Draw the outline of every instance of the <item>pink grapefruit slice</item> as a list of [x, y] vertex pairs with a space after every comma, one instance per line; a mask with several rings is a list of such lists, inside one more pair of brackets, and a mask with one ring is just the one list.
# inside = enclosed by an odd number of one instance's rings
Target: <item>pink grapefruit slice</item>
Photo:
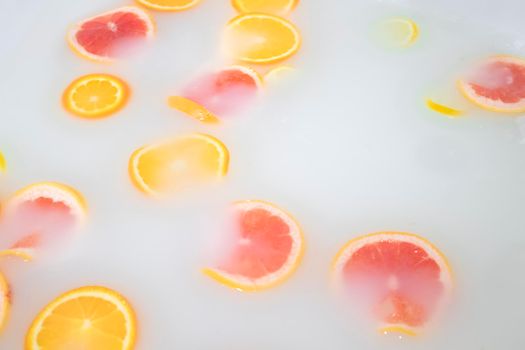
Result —
[[467, 76], [458, 81], [458, 85], [459, 89], [467, 99], [482, 108], [491, 111], [505, 113], [516, 113], [525, 112], [525, 60], [520, 58], [508, 56], [496, 56], [486, 60], [480, 64]]
[[232, 66], [213, 73], [203, 75], [197, 78], [182, 91], [182, 96], [171, 96], [168, 100], [169, 106], [180, 111], [193, 118], [205, 123], [214, 123], [218, 121], [220, 117], [236, 113], [240, 110], [255, 98], [262, 87], [262, 79], [259, 74], [250, 68], [242, 66]]
[[303, 257], [305, 244], [301, 229], [296, 221], [287, 213], [273, 204], [256, 200], [234, 202], [233, 207], [234, 230], [229, 238], [231, 245], [215, 267], [210, 267], [203, 269], [203, 273], [222, 284], [240, 291], [259, 291], [273, 287], [287, 280], [298, 267]]
[[82, 57], [97, 61], [111, 61], [123, 55], [127, 50], [138, 42], [149, 40], [154, 37], [155, 29], [155, 25], [152, 19], [143, 9], [133, 6], [125, 6], [87, 19], [77, 24], [69, 32], [67, 38], [71, 48]]
[[347, 243], [336, 256], [333, 263], [333, 273], [337, 285], [344, 294], [351, 297], [361, 305], [366, 305], [377, 322], [382, 333], [397, 332], [416, 336], [431, 320], [433, 315], [440, 310], [452, 291], [452, 272], [445, 256], [427, 240], [414, 234], [394, 232], [381, 232], [355, 238]]

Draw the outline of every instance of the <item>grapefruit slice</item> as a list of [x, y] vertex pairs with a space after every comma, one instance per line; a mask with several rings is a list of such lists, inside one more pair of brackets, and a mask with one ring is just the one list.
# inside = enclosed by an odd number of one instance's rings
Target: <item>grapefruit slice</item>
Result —
[[161, 11], [180, 11], [187, 10], [194, 7], [199, 4], [202, 0], [135, 0], [140, 4], [154, 10]]
[[7, 323], [8, 316], [9, 317], [11, 301], [10, 302], [11, 297], [10, 290], [8, 285], [3, 275], [0, 272], [0, 334]]
[[463, 95], [470, 101], [482, 108], [491, 111], [505, 113], [518, 113], [525, 112], [525, 60], [520, 58], [508, 56], [497, 56], [488, 59], [476, 67], [472, 73], [458, 81], [458, 86]]
[[258, 13], [247, 13], [234, 18], [227, 25], [225, 36], [225, 49], [227, 53], [236, 59], [244, 62], [262, 64], [266, 64], [284, 60], [295, 54], [299, 49], [301, 45], [301, 35], [295, 26], [291, 23], [283, 18], [273, 15]]
[[217, 139], [211, 136], [203, 134], [191, 134], [185, 136], [139, 148], [131, 155], [129, 163], [129, 172], [132, 182], [141, 191], [152, 196], [165, 196], [189, 188], [217, 181], [223, 178], [227, 172], [229, 161], [229, 153], [225, 145]]
[[183, 91], [182, 96], [171, 96], [168, 100], [169, 106], [180, 111], [193, 118], [205, 123], [215, 123], [219, 121], [219, 116], [229, 115], [237, 112], [256, 97], [262, 86], [262, 79], [259, 74], [250, 68], [242, 66], [233, 66], [211, 74], [204, 75], [196, 79]]
[[232, 0], [232, 4], [234, 8], [238, 11], [242, 13], [250, 13], [254, 12], [274, 14], [283, 16], [293, 11], [298, 4], [300, 0]]
[[231, 232], [233, 245], [228, 249], [227, 256], [220, 261], [216, 266], [203, 269], [204, 274], [229, 287], [242, 291], [259, 291], [273, 287], [287, 280], [299, 266], [304, 253], [304, 239], [301, 229], [296, 221], [286, 212], [274, 205], [263, 201], [251, 200], [238, 202], [233, 205], [234, 232]]
[[334, 258], [333, 271], [336, 283], [344, 293], [349, 295], [361, 305], [365, 304], [369, 308], [380, 325], [380, 332], [399, 332], [409, 335], [414, 335], [420, 332], [422, 328], [430, 322], [432, 317], [441, 307], [452, 291], [452, 273], [446, 258], [438, 249], [425, 239], [413, 234], [393, 232], [381, 232], [355, 238], [347, 243]]
[[15, 242], [8, 249], [1, 252], [1, 256], [17, 256], [30, 261], [35, 249], [42, 246], [64, 238], [64, 236], [77, 230], [84, 221], [86, 216], [87, 206], [83, 197], [78, 191], [67, 185], [51, 182], [43, 182], [30, 185], [16, 192], [7, 202], [4, 215], [5, 219], [6, 231]]
[[71, 48], [82, 57], [98, 61], [111, 61], [121, 56], [128, 50], [130, 45], [134, 45], [138, 42], [148, 40], [154, 38], [155, 28], [153, 20], [145, 11], [138, 7], [130, 6], [126, 6], [92, 17], [80, 22], [73, 28], [69, 32], [67, 38]]
[[65, 90], [62, 98], [63, 104], [67, 111], [75, 115], [83, 118], [90, 119], [106, 117], [122, 109], [126, 103], [129, 95], [129, 87], [124, 81], [117, 77], [106, 74], [89, 74], [81, 77], [73, 81]]
[[134, 348], [136, 337], [137, 329], [135, 312], [130, 304], [122, 295], [108, 288], [97, 286], [86, 286], [64, 293], [49, 304], [39, 313], [33, 322], [26, 336], [26, 342], [25, 349], [30, 350], [65, 349], [83, 349], [130, 350]]

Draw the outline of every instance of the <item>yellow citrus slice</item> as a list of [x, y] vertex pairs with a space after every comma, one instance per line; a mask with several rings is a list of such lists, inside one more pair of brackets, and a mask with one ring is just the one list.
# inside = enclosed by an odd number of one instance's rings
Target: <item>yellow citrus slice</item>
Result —
[[300, 0], [232, 0], [232, 4], [236, 10], [242, 13], [250, 13], [254, 12], [263, 13], [268, 13], [278, 15], [285, 15], [289, 13], [296, 7]]
[[199, 4], [202, 0], [135, 0], [139, 3], [151, 9], [159, 11], [181, 11], [189, 9], [194, 7]]
[[426, 102], [427, 107], [432, 110], [438, 113], [446, 115], [452, 117], [458, 117], [464, 115], [464, 112], [460, 110], [450, 107], [447, 106], [436, 102], [431, 99], [427, 99]]
[[135, 344], [137, 329], [135, 313], [128, 301], [120, 294], [105, 287], [93, 286], [88, 286], [72, 290], [61, 295], [45, 307], [34, 320], [26, 336], [25, 349], [30, 350], [80, 349], [129, 350], [133, 349]]
[[288, 58], [294, 54], [299, 50], [301, 43], [301, 37], [299, 32], [295, 26], [286, 20], [280, 17], [272, 15], [259, 13], [251, 13], [237, 16], [228, 23], [225, 34], [225, 48], [229, 54], [235, 58], [245, 62], [265, 64], [279, 61]]
[[525, 59], [509, 56], [496, 56], [487, 59], [476, 67], [468, 76], [461, 78], [458, 82], [458, 87], [460, 91], [469, 101], [486, 110], [502, 113], [520, 113], [525, 112]]
[[394, 18], [382, 22], [379, 26], [379, 37], [385, 45], [399, 47], [406, 47], [412, 45], [417, 39], [419, 35], [419, 30], [417, 24], [413, 20], [401, 18]]
[[118, 111], [123, 108], [127, 101], [129, 96], [129, 89], [127, 84], [119, 78], [108, 74], [89, 74], [81, 77], [73, 81], [66, 89], [63, 94], [63, 104], [67, 111], [77, 116], [88, 119], [92, 119], [106, 117]]
[[73, 51], [82, 57], [96, 61], [109, 62], [121, 57], [129, 52], [136, 43], [153, 39], [155, 32], [155, 25], [152, 18], [143, 9], [133, 6], [125, 6], [87, 19], [77, 24], [68, 34], [67, 39], [69, 44]]
[[414, 336], [431, 321], [432, 316], [440, 310], [446, 300], [450, 297], [453, 285], [451, 269], [446, 258], [432, 243], [421, 237], [413, 234], [396, 232], [380, 232], [359, 237], [349, 241], [339, 252], [333, 260], [333, 273], [338, 287], [356, 302], [369, 310], [378, 323], [381, 332], [398, 332]]
[[217, 181], [223, 178], [227, 172], [229, 163], [229, 152], [225, 145], [214, 137], [203, 134], [192, 134], [139, 148], [131, 155], [129, 163], [129, 173], [132, 181], [136, 187], [147, 194], [155, 196], [161, 196], [185, 189], [204, 184]]
[[298, 267], [302, 259], [305, 247], [304, 238], [300, 227], [294, 218], [289, 214], [275, 205], [262, 201], [251, 201], [234, 202], [232, 215], [235, 223], [234, 231], [229, 233], [226, 241], [233, 243], [227, 249], [226, 254], [216, 266], [203, 269], [203, 273], [226, 286], [242, 291], [258, 291], [270, 288], [283, 282], [289, 278]]
[[0, 150], [0, 173], [1, 173], [5, 172], [7, 168], [7, 164], [4, 156], [2, 152]]
[[0, 273], [0, 333], [1, 333], [7, 322], [8, 317], [10, 312], [11, 298], [10, 289], [7, 282], [4, 277], [2, 273]]
[[275, 68], [268, 71], [264, 77], [264, 80], [267, 84], [272, 85], [276, 84], [285, 80], [296, 74], [297, 70], [295, 68], [288, 66], [280, 66]]
[[172, 108], [176, 109], [193, 118], [204, 123], [209, 123], [211, 124], [219, 122], [219, 118], [203, 106], [200, 104], [188, 98], [180, 96], [170, 96], [168, 99], [168, 105]]

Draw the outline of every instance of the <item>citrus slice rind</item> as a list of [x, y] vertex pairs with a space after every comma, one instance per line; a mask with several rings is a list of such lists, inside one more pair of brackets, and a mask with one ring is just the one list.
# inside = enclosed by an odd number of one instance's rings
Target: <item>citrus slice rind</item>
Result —
[[[344, 275], [343, 271], [345, 266], [355, 253], [367, 245], [382, 242], [394, 242], [409, 243], [414, 245], [423, 250], [428, 256], [428, 258], [435, 262], [439, 268], [440, 273], [439, 277], [439, 281], [444, 288], [438, 302], [435, 313], [439, 312], [441, 306], [445, 304], [452, 293], [453, 287], [453, 274], [449, 263], [445, 255], [430, 242], [424, 238], [414, 234], [399, 232], [379, 232], [358, 237], [351, 240], [344, 245], [335, 256], [332, 262], [332, 280], [337, 290], [343, 292], [345, 287]], [[426, 324], [418, 326], [413, 326], [403, 323], [388, 323], [379, 319], [378, 331], [382, 333], [400, 333], [406, 335], [413, 336], [421, 333]]]
[[155, 34], [155, 23], [149, 14], [139, 7], [133, 6], [125, 6], [113, 10], [102, 13], [86, 19], [76, 24], [68, 33], [66, 38], [69, 45], [73, 52], [80, 56], [80, 57], [99, 62], [111, 62], [115, 60], [115, 57], [111, 57], [106, 55], [100, 55], [94, 54], [86, 50], [78, 41], [76, 37], [77, 33], [81, 30], [84, 24], [100, 17], [111, 15], [118, 12], [130, 13], [135, 15], [140, 18], [147, 28], [144, 39], [151, 40]]
[[[26, 336], [26, 343], [25, 348], [29, 350], [41, 350], [53, 348], [64, 344], [42, 344], [50, 339], [56, 341], [58, 337], [64, 337], [67, 333], [82, 331], [84, 338], [89, 338], [89, 332], [103, 334], [108, 338], [117, 338], [119, 346], [108, 346], [103, 348], [110, 350], [133, 350], [136, 339], [137, 327], [135, 312], [129, 303], [122, 295], [106, 287], [94, 286], [86, 286], [66, 292], [47, 305], [37, 316], [32, 323]], [[113, 334], [97, 327], [98, 322], [103, 319], [104, 315], [99, 318], [93, 316], [96, 312], [100, 312], [96, 307], [96, 302], [112, 306], [113, 310], [106, 312], [105, 317], [111, 314], [118, 313], [123, 324], [114, 324], [110, 327], [122, 327], [126, 330], [124, 336]], [[62, 314], [55, 314], [56, 311], [71, 304], [70, 310], [81, 311], [79, 314], [68, 312], [66, 319]], [[90, 299], [91, 305], [90, 310], [85, 310], [80, 303], [81, 298]], [[40, 335], [44, 332], [54, 334], [54, 338]], [[101, 347], [108, 344], [99, 344]], [[117, 341], [113, 340], [112, 345]], [[54, 318], [58, 319], [53, 322]]]
[[9, 258], [15, 258], [23, 260], [24, 262], [28, 262], [33, 260], [33, 249], [27, 248], [20, 249], [16, 249], [10, 248], [12, 249], [8, 249], [0, 251], [0, 262], [2, 259]]
[[3, 330], [7, 322], [10, 313], [11, 301], [11, 294], [9, 286], [3, 274], [0, 272], [0, 335]]
[[140, 4], [150, 9], [158, 11], [165, 11], [169, 12], [174, 11], [174, 12], [188, 10], [200, 4], [201, 0], [135, 0]]
[[66, 110], [76, 116], [88, 119], [93, 119], [107, 117], [117, 112], [124, 107], [129, 97], [129, 87], [123, 80], [115, 76], [106, 74], [89, 74], [76, 79], [65, 89], [62, 99], [63, 104]]
[[264, 80], [266, 84], [271, 85], [279, 84], [279, 83], [296, 75], [297, 73], [297, 69], [290, 66], [285, 65], [283, 66], [279, 66], [270, 70], [264, 76]]
[[266, 290], [277, 286], [289, 279], [299, 266], [304, 255], [305, 247], [305, 242], [302, 230], [296, 220], [288, 213], [274, 205], [268, 202], [257, 200], [247, 200], [233, 203], [234, 209], [238, 211], [245, 212], [256, 209], [262, 209], [267, 211], [273, 215], [277, 216], [286, 223], [289, 228], [289, 234], [292, 241], [292, 245], [286, 260], [278, 270], [258, 278], [251, 278], [242, 275], [229, 273], [223, 269], [216, 267], [207, 267], [202, 270], [203, 274], [226, 286], [239, 291], [248, 292], [254, 292]]
[[[165, 191], [161, 188], [156, 188], [151, 183], [150, 179], [145, 178], [142, 169], [147, 167], [149, 175], [172, 168], [171, 163], [175, 166], [181, 161], [186, 160], [178, 158], [164, 152], [166, 149], [173, 148], [176, 152], [178, 143], [188, 142], [200, 147], [204, 145], [209, 146], [216, 154], [215, 159], [208, 159], [212, 162], [216, 162], [215, 166], [206, 175], [211, 179], [218, 180], [223, 178], [227, 173], [229, 165], [229, 152], [226, 146], [219, 140], [211, 135], [196, 133], [172, 139], [141, 147], [133, 152], [129, 159], [128, 171], [132, 182], [137, 189], [150, 196], [160, 198], [165, 197], [175, 191]], [[151, 155], [155, 155], [155, 151], [163, 153], [162, 165], [154, 164], [144, 163], [143, 158]], [[176, 176], [188, 177], [190, 173], [183, 173]], [[176, 183], [177, 179], [174, 175], [171, 181]], [[193, 157], [200, 155], [193, 153]], [[160, 167], [159, 169], [151, 168], [152, 167]], [[188, 169], [189, 172], [194, 169]], [[180, 187], [178, 190], [184, 189]], [[204, 164], [205, 166], [211, 164]]]
[[225, 40], [225, 44], [224, 49], [227, 54], [243, 62], [258, 64], [266, 64], [281, 61], [288, 58], [296, 53], [299, 49], [301, 45], [301, 36], [297, 28], [291, 23], [285, 19], [277, 16], [261, 13], [249, 13], [247, 14], [242, 14], [234, 18], [228, 23], [224, 34]]
[[383, 41], [385, 45], [395, 47], [408, 47], [415, 43], [419, 36], [419, 29], [417, 23], [410, 19], [400, 18], [393, 18], [381, 22], [379, 26], [379, 34], [381, 41]]
[[[525, 96], [521, 97], [518, 101], [512, 102], [506, 102], [500, 99], [490, 98], [482, 95], [476, 91], [475, 84], [470, 82], [467, 78], [462, 78], [457, 81], [457, 85], [458, 89], [467, 100], [485, 110], [500, 113], [516, 114], [525, 112]], [[493, 64], [500, 64], [519, 67], [523, 76], [518, 79], [522, 82], [525, 75], [525, 60], [517, 57], [502, 55], [489, 58], [480, 65], [483, 66], [487, 66]], [[514, 77], [509, 76], [504, 83], [512, 84], [518, 80]], [[525, 90], [525, 85], [523, 82], [522, 85], [516, 87], [523, 91]], [[497, 87], [495, 88], [488, 88], [494, 91], [500, 89]]]
[[251, 13], [255, 12], [260, 13], [267, 13], [281, 16], [286, 15], [293, 11], [297, 6], [300, 0], [231, 0], [232, 5], [238, 12], [243, 13]]
[[459, 117], [464, 115], [464, 112], [458, 109], [444, 105], [445, 104], [438, 103], [431, 99], [426, 99], [425, 103], [428, 108], [438, 113], [446, 115], [452, 117]]

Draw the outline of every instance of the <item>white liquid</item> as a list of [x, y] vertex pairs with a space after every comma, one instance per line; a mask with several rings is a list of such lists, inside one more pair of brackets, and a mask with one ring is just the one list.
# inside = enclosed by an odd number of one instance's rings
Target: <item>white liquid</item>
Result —
[[[205, 126], [169, 108], [165, 100], [201, 70], [222, 66], [218, 45], [222, 27], [235, 14], [227, 1], [208, 0], [191, 12], [154, 14], [158, 27], [157, 40], [138, 58], [115, 65], [100, 65], [77, 58], [64, 41], [67, 28], [77, 21], [122, 5], [122, 1], [100, 0], [83, 1], [54, 1], [1, 4], [8, 28], [0, 33], [5, 42], [19, 31], [23, 37], [8, 44], [0, 54], [0, 90], [1, 102], [0, 147], [7, 157], [9, 172], [2, 182], [2, 190], [10, 192], [32, 182], [50, 180], [71, 184], [84, 193], [90, 205], [90, 221], [82, 237], [59, 257], [22, 265], [13, 262], [3, 267], [13, 289], [12, 317], [0, 338], [0, 349], [22, 349], [25, 331], [41, 308], [62, 292], [84, 285], [97, 284], [114, 288], [126, 296], [136, 308], [140, 328], [137, 349], [231, 350], [342, 349], [517, 349], [525, 346], [524, 280], [521, 276], [524, 266], [525, 147], [515, 119], [482, 112], [472, 107], [464, 119], [449, 119], [424, 108], [423, 100], [442, 84], [451, 84], [457, 71], [485, 55], [504, 53], [525, 56], [525, 50], [509, 25], [507, 34], [496, 33], [473, 14], [482, 10], [453, 12], [453, 6], [439, 8], [435, 1], [401, 1], [393, 2], [303, 1], [292, 16], [304, 36], [303, 50], [288, 63], [300, 69], [296, 82], [269, 92], [257, 106], [220, 126]], [[429, 238], [448, 256], [456, 273], [457, 289], [454, 306], [436, 330], [416, 340], [381, 337], [362, 317], [340, 306], [327, 284], [330, 260], [344, 242], [358, 235], [383, 230], [410, 231]], [[222, 287], [199, 273], [213, 249], [224, 206], [233, 199], [267, 199], [291, 211], [304, 227], [308, 246], [304, 262], [292, 279], [278, 288], [259, 294], [244, 294]], [[160, 204], [146, 198], [133, 188], [127, 176], [128, 157], [135, 148], [158, 139], [196, 131], [211, 133], [227, 143], [233, 160], [228, 178], [221, 186]], [[59, 104], [62, 91], [76, 76], [99, 72], [113, 73], [130, 82], [134, 93], [126, 109], [112, 118], [91, 122], [70, 117]], [[420, 24], [421, 36], [415, 46], [404, 50], [385, 50], [370, 40], [369, 30], [375, 22], [394, 16], [410, 17]], [[501, 7], [518, 14], [522, 3]]]

